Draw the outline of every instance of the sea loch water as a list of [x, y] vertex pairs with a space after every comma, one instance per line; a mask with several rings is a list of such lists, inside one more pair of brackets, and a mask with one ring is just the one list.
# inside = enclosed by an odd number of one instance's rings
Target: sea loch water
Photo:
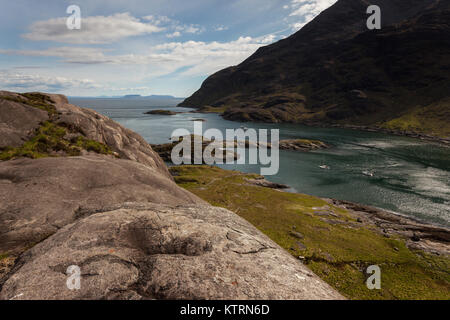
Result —
[[[144, 99], [83, 99], [71, 98], [71, 103], [93, 109], [117, 121], [126, 127], [139, 133], [150, 143], [155, 144], [168, 143], [171, 134], [175, 129], [184, 128], [193, 132], [193, 119], [205, 119], [203, 129], [216, 128], [221, 130], [238, 128], [243, 125], [250, 128], [280, 129], [280, 139], [304, 138], [321, 140], [334, 146], [330, 149], [308, 152], [280, 151], [280, 169], [277, 175], [267, 177], [270, 181], [287, 184], [292, 187], [293, 191], [318, 196], [346, 200], [387, 209], [434, 223], [450, 226], [450, 149], [439, 145], [410, 138], [393, 136], [384, 134], [332, 128], [314, 128], [288, 124], [267, 124], [243, 123], [226, 121], [216, 114], [202, 114], [184, 113], [171, 116], [145, 115], [144, 112], [163, 107], [150, 107], [150, 103]], [[221, 165], [222, 168], [258, 173], [260, 168], [256, 165], [236, 165]], [[182, 111], [190, 111], [190, 109], [171, 107], [167, 110]]]

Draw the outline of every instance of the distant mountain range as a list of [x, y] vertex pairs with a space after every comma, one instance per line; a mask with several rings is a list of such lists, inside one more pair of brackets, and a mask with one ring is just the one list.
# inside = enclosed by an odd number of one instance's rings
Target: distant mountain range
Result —
[[86, 97], [69, 97], [71, 100], [72, 98], [79, 99], [126, 99], [141, 100], [145, 100], [145, 103], [151, 106], [175, 106], [181, 103], [186, 98], [180, 98], [169, 95], [152, 95], [148, 96], [134, 95], [127, 95], [123, 96], [108, 96]]
[[[362, 126], [400, 131], [419, 132], [442, 137], [450, 136], [450, 0], [340, 0], [295, 34], [273, 44], [259, 49], [250, 57], [239, 65], [222, 70], [206, 79], [199, 90], [179, 106], [201, 108], [210, 111], [216, 110], [223, 113], [224, 118], [231, 120], [267, 122], [289, 122], [315, 125]], [[382, 30], [369, 30], [366, 25], [368, 6], [376, 4], [381, 8]]]
[[68, 96], [71, 98], [84, 98], [88, 99], [97, 98], [110, 98], [137, 99], [174, 99], [183, 100], [186, 98], [173, 97], [175, 96], [167, 95], [152, 95], [146, 96], [130, 94], [131, 95], [124, 95], [108, 96], [104, 95], [100, 96], [94, 96], [90, 97], [82, 96]]
[[138, 98], [151, 99], [173, 99], [184, 100], [184, 98], [179, 98], [169, 95], [152, 95], [148, 96], [134, 95], [126, 95], [121, 98], [140, 99]]

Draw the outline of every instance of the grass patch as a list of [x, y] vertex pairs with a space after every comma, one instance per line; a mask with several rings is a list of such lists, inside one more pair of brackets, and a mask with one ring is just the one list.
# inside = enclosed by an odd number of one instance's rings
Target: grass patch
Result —
[[58, 152], [62, 152], [66, 155], [71, 156], [76, 156], [80, 155], [82, 149], [102, 154], [112, 154], [111, 150], [108, 146], [93, 140], [80, 136], [70, 140], [64, 139], [67, 133], [66, 128], [55, 124], [49, 121], [45, 121], [37, 130], [33, 138], [26, 142], [20, 147], [15, 148], [11, 147], [7, 147], [0, 150], [0, 160], [3, 161], [10, 160], [15, 158], [24, 157], [35, 159], [52, 156], [56, 156]]
[[12, 101], [28, 105], [45, 111], [47, 112], [50, 118], [58, 114], [57, 113], [55, 106], [53, 105], [53, 101], [49, 96], [38, 93], [23, 93], [16, 97], [2, 96], [1, 99]]
[[50, 117], [57, 114], [56, 108], [55, 108], [53, 104], [54, 102], [49, 96], [38, 93], [23, 93], [25, 94], [20, 94], [28, 100], [27, 104], [39, 109], [46, 111], [47, 111]]
[[81, 136], [79, 136], [76, 140], [75, 145], [80, 148], [84, 149], [88, 151], [95, 152], [101, 154], [112, 154], [112, 150], [106, 145], [94, 140], [91, 140]]
[[75, 156], [80, 155], [82, 150], [92, 151], [101, 154], [113, 154], [112, 150], [106, 145], [94, 140], [88, 139], [83, 136], [77, 136], [71, 139], [66, 138], [68, 131], [73, 132], [62, 125], [55, 124], [55, 119], [58, 113], [54, 105], [54, 101], [49, 96], [38, 93], [23, 93], [16, 97], [4, 96], [0, 97], [2, 99], [17, 102], [43, 110], [47, 112], [49, 116], [49, 120], [42, 123], [36, 130], [32, 138], [19, 147], [8, 147], [0, 148], [0, 161], [10, 160], [16, 158], [25, 157], [35, 159], [60, 155]]
[[227, 107], [225, 106], [221, 107], [205, 106], [199, 109], [198, 108], [198, 112], [203, 113], [216, 113], [220, 114], [224, 113], [227, 109]]
[[[448, 257], [441, 257], [413, 251], [407, 248], [403, 239], [397, 238], [387, 238], [370, 228], [357, 223], [348, 211], [334, 206], [319, 198], [307, 195], [288, 193], [248, 184], [245, 179], [257, 176], [208, 166], [177, 166], [170, 169], [177, 183], [213, 205], [226, 208], [236, 213], [248, 221], [295, 257], [304, 256], [304, 261], [314, 272], [348, 298], [355, 299], [450, 299], [450, 267]], [[365, 271], [368, 265], [379, 264], [382, 274], [382, 290], [368, 290], [365, 284]], [[301, 234], [301, 239], [297, 237], [295, 232]], [[323, 216], [328, 212], [330, 216]]]
[[397, 118], [391, 120], [381, 124], [381, 127], [392, 130], [398, 130], [411, 132], [424, 133], [441, 137], [450, 137], [450, 127], [448, 124], [450, 120], [450, 98], [446, 98], [438, 102], [425, 107], [418, 107]]

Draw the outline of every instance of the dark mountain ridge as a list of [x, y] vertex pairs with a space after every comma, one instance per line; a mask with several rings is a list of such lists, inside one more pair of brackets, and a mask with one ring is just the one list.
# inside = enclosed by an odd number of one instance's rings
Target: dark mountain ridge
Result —
[[[179, 106], [218, 108], [227, 120], [304, 123], [314, 125], [356, 125], [391, 128], [400, 130], [422, 132], [438, 136], [450, 136], [450, 97], [450, 0], [379, 0], [370, 2], [363, 0], [340, 0], [295, 34], [285, 39], [257, 50], [254, 54], [239, 65], [222, 70], [208, 78], [197, 92]], [[366, 11], [370, 4], [381, 6], [382, 30], [368, 30], [366, 26], [368, 15]]]

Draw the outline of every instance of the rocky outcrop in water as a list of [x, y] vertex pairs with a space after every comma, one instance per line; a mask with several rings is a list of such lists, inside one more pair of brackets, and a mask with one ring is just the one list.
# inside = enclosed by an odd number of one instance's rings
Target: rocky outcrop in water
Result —
[[175, 115], [181, 112], [176, 112], [168, 110], [152, 110], [147, 112], [146, 112], [143, 114], [154, 115], [165, 115], [170, 116]]
[[279, 143], [279, 148], [283, 150], [305, 151], [308, 151], [320, 149], [324, 149], [329, 148], [329, 145], [321, 141], [316, 140], [298, 139], [290, 139], [286, 140], [281, 140]]

